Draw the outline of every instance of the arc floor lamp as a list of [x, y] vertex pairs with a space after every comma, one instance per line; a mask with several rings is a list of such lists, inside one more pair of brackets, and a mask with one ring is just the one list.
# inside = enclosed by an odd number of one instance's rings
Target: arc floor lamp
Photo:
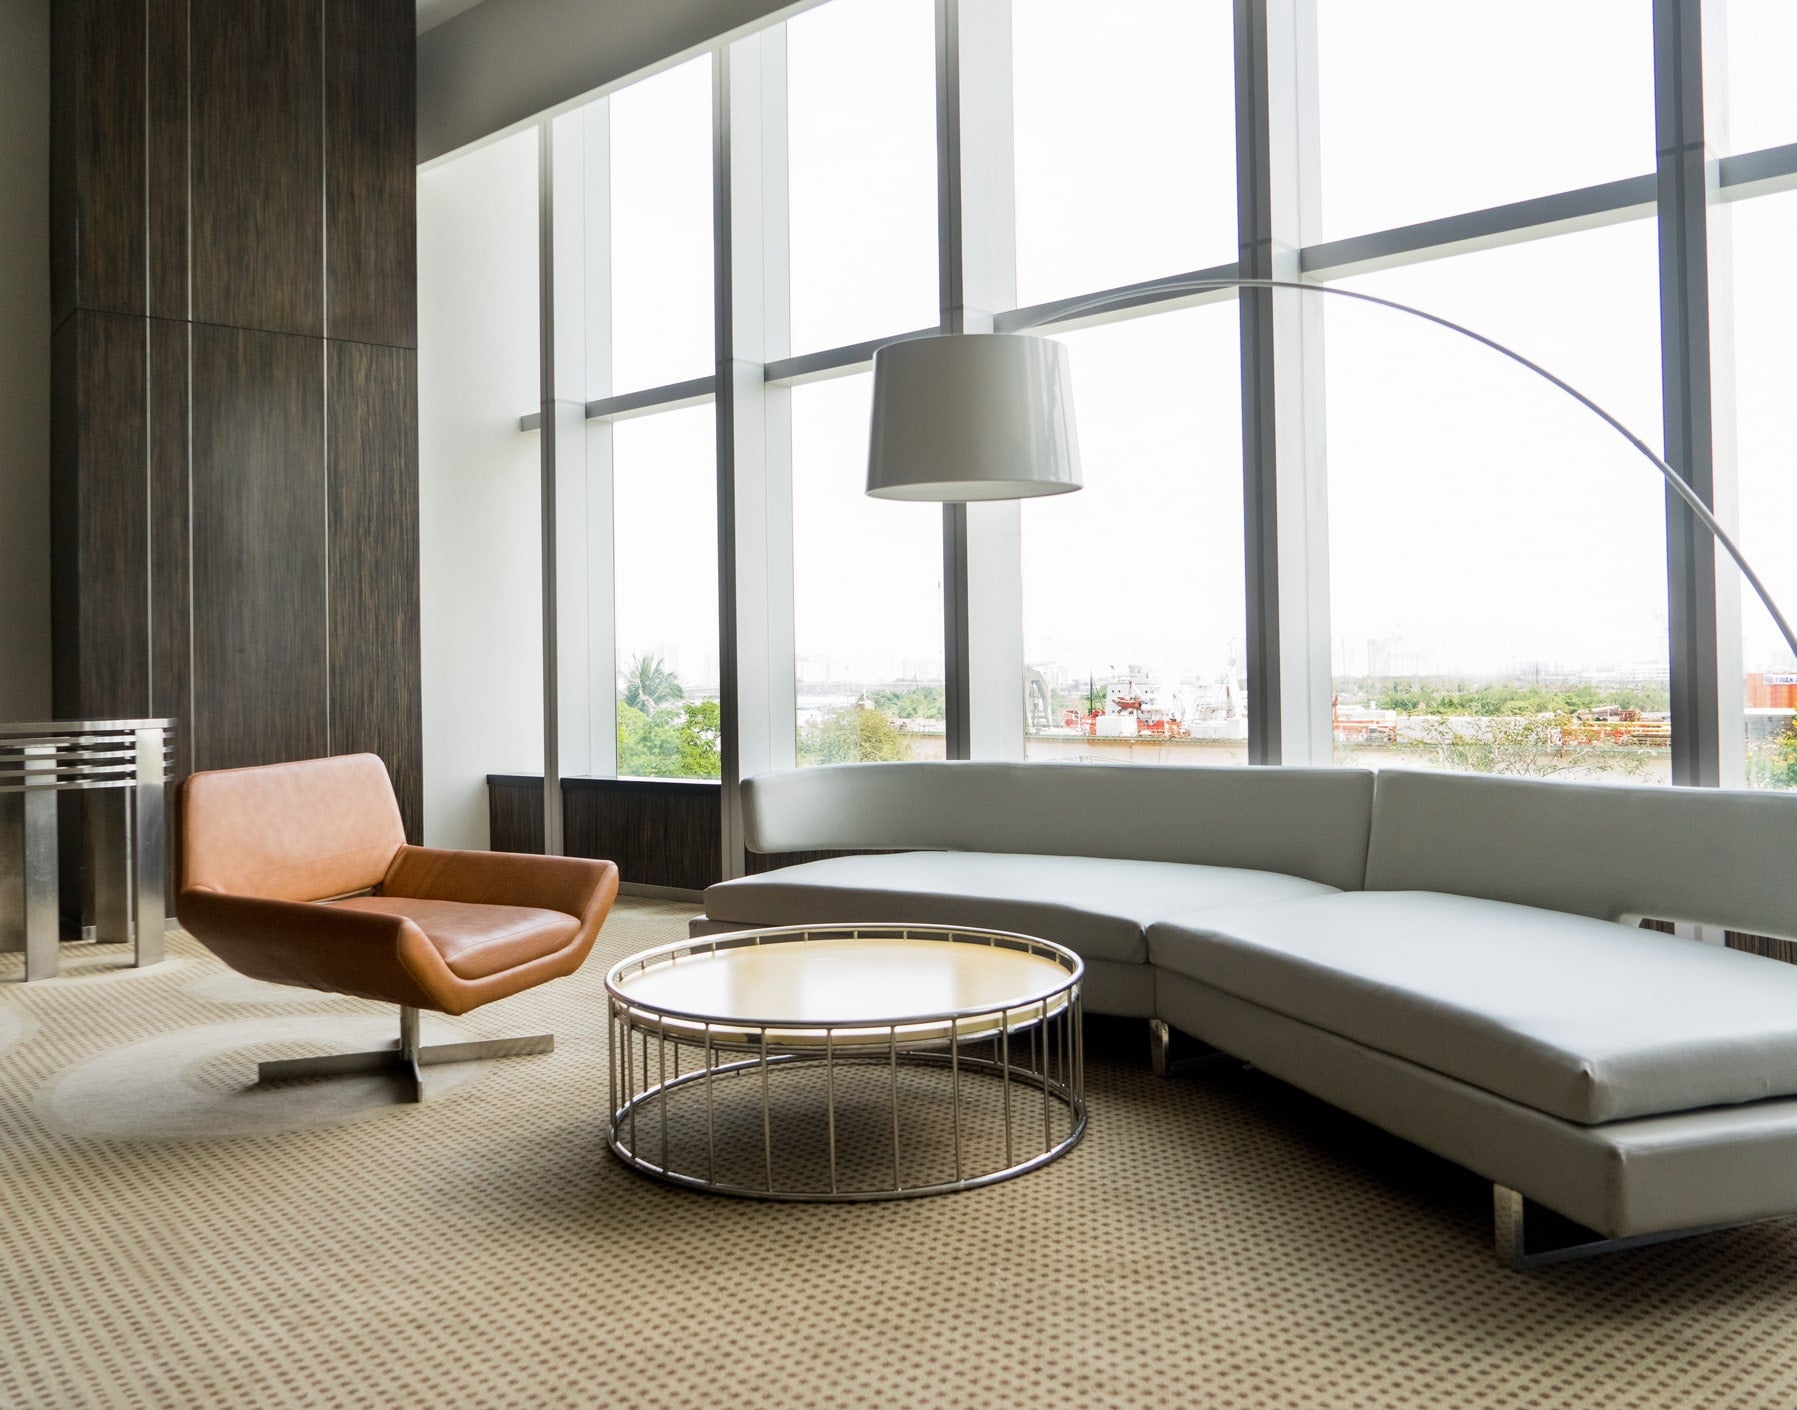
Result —
[[[875, 354], [867, 493], [877, 498], [949, 502], [1023, 498], [1074, 491], [1081, 487], [1068, 355], [1063, 345], [1042, 337], [1010, 333], [926, 337], [887, 345]], [[1394, 300], [1338, 286], [1276, 279], [1189, 278], [1133, 288], [1131, 300], [1230, 289], [1296, 290], [1358, 300], [1421, 319], [1477, 342], [1552, 383], [1615, 430], [1650, 463], [1727, 553], [1768, 611], [1795, 656], [1797, 633], [1737, 544], [1686, 479], [1617, 417], [1558, 375], [1493, 338], [1444, 317]], [[1115, 303], [1112, 295], [1054, 310], [1055, 322], [1100, 312]]]

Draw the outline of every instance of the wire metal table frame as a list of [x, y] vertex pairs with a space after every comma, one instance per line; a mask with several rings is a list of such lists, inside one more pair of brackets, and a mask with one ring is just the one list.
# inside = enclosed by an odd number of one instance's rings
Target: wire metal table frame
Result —
[[[1081, 1024], [1083, 963], [1075, 953], [1051, 942], [1011, 932], [920, 924], [782, 926], [697, 938], [641, 952], [617, 964], [607, 975], [610, 1084], [608, 1141], [619, 1160], [644, 1174], [690, 1189], [762, 1199], [817, 1202], [873, 1201], [946, 1193], [996, 1183], [1047, 1165], [1077, 1145], [1087, 1126]], [[795, 988], [845, 950], [897, 941], [905, 964], [951, 968], [966, 958], [960, 947], [978, 947], [988, 978], [1015, 969], [1015, 987], [973, 1006], [917, 1012], [880, 1012], [877, 997], [858, 1005], [870, 1012], [820, 1019], [797, 1001], [785, 1012], [758, 1012], [724, 971], [743, 959], [788, 966]], [[839, 1100], [844, 1072], [871, 1070], [890, 1115], [889, 1178], [845, 1184], [839, 1150]], [[773, 1078], [802, 1072], [819, 1083], [827, 1138], [827, 1181], [790, 1185], [783, 1177], [785, 1125], [792, 1117], [772, 1099]], [[913, 1178], [909, 1184], [901, 1071], [908, 1081], [931, 1082], [936, 1106], [946, 1103], [952, 1128], [953, 1178]], [[721, 1173], [718, 1142], [722, 1104], [741, 1101], [746, 1086], [751, 1124], [758, 1107], [761, 1180], [732, 1179]], [[1002, 1115], [1002, 1162], [981, 1159], [963, 1132], [969, 1121], [968, 1092], [973, 1081], [996, 1083]], [[696, 1126], [702, 1102], [703, 1158], [691, 1169], [670, 1155], [671, 1102]], [[668, 995], [707, 989], [720, 1000], [701, 1007], [670, 1003]]]
[[141, 967], [163, 959], [166, 903], [165, 787], [172, 749], [174, 721], [165, 719], [0, 724], [0, 952], [24, 950], [27, 981], [57, 974], [60, 938], [57, 797], [67, 791], [111, 790], [111, 794], [89, 803], [89, 831], [94, 863], [94, 940], [118, 944], [135, 939], [134, 962]]

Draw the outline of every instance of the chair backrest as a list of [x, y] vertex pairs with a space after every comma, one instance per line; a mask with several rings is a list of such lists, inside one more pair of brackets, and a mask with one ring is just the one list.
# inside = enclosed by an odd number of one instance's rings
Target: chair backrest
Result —
[[1797, 938], [1797, 883], [1793, 879], [1793, 859], [1797, 859], [1797, 796], [1740, 790], [1581, 784], [1460, 774], [1382, 770], [1378, 777], [1366, 887], [1375, 890], [1429, 890], [1517, 903], [1610, 919], [1648, 918], [1702, 923], [1784, 938]]
[[396, 852], [406, 842], [404, 828], [386, 768], [378, 755], [362, 754], [195, 774], [186, 780], [181, 795], [184, 886], [240, 895], [291, 901], [310, 901], [351, 894], [380, 884]]
[[835, 765], [774, 772], [744, 782], [743, 801], [748, 846], [759, 853], [835, 849], [953, 850], [1101, 857], [1196, 863], [1277, 871], [1351, 890], [1363, 885], [1374, 776], [1365, 770], [1268, 767], [1145, 767], [1121, 765], [947, 761]]

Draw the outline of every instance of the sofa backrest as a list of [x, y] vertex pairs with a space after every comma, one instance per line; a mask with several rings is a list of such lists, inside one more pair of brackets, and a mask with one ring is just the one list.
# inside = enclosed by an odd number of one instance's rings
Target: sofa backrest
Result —
[[1378, 776], [1366, 886], [1375, 890], [1431, 890], [1537, 906], [1608, 919], [1650, 918], [1701, 923], [1778, 937], [1797, 938], [1797, 796], [1735, 790], [1580, 784], [1459, 774], [1382, 770]]
[[951, 850], [1087, 856], [1198, 863], [1282, 872], [1350, 890], [1363, 883], [1374, 776], [1364, 770], [1267, 767], [1141, 767], [1081, 764], [956, 761], [833, 765], [777, 772], [746, 780], [743, 792], [747, 842], [760, 853], [836, 849]]

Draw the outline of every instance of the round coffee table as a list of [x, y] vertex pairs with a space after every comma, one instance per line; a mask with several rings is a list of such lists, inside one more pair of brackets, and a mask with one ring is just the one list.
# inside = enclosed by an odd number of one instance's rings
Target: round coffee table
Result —
[[1057, 1158], [1079, 1142], [1086, 1125], [1080, 1016], [1083, 963], [1071, 950], [1038, 938], [978, 928], [862, 923], [749, 930], [685, 941], [632, 955], [607, 973], [611, 1076], [609, 1143], [620, 1160], [644, 1173], [688, 1188], [778, 1200], [845, 1201], [903, 1198], [973, 1188], [1025, 1173]]

